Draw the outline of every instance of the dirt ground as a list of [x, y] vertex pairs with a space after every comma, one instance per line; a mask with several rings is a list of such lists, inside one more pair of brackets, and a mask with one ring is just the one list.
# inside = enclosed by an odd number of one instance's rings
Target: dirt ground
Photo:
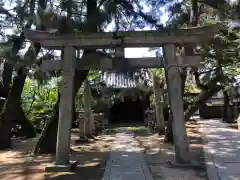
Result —
[[136, 139], [139, 140], [140, 144], [145, 148], [145, 157], [148, 164], [151, 172], [155, 180], [203, 180], [207, 179], [206, 174], [204, 163], [203, 145], [201, 137], [201, 133], [199, 131], [199, 126], [193, 121], [187, 123], [187, 133], [190, 143], [190, 160], [197, 162], [202, 166], [196, 166], [190, 167], [186, 166], [180, 167], [172, 167], [171, 162], [175, 163], [174, 151], [174, 147], [172, 145], [164, 143], [164, 136], [160, 136], [156, 134], [149, 133], [148, 135], [141, 133], [137, 133]]
[[73, 133], [72, 138], [72, 143], [71, 160], [78, 160], [78, 164], [76, 169], [74, 173], [45, 173], [45, 167], [53, 164], [54, 158], [53, 156], [47, 155], [36, 156], [34, 157], [29, 154], [37, 139], [19, 140], [13, 140], [13, 149], [6, 151], [0, 151], [0, 180], [37, 180], [52, 179], [63, 180], [71, 178], [71, 180], [77, 180], [81, 179], [92, 180], [100, 180], [104, 172], [105, 164], [108, 158], [109, 153], [111, 148], [111, 141], [112, 143], [115, 135], [104, 135], [96, 137], [96, 139], [83, 144], [75, 144], [74, 141], [77, 137], [76, 133]]
[[[33, 157], [28, 155], [37, 139], [23, 140], [13, 140], [13, 146], [12, 150], [6, 151], [0, 151], [0, 180], [42, 180], [46, 179], [57, 180], [80, 180], [78, 179], [87, 180], [99, 180], [102, 178], [105, 168], [105, 164], [108, 158], [109, 153], [111, 149], [111, 144], [114, 140], [116, 131], [111, 132], [109, 129], [108, 135], [103, 135], [95, 138], [96, 139], [83, 144], [75, 144], [75, 140], [77, 139], [77, 131], [72, 132], [71, 160], [78, 160], [78, 164], [74, 173], [45, 173], [45, 167], [53, 164], [55, 157], [47, 155]], [[203, 168], [190, 167], [176, 167], [172, 168], [171, 162], [175, 162], [174, 153], [174, 148], [172, 145], [164, 143], [164, 136], [160, 136], [156, 134], [148, 133], [145, 128], [133, 127], [129, 129], [135, 132], [136, 138], [145, 149], [145, 157], [151, 172], [155, 180], [206, 180], [206, 173], [204, 167], [204, 160], [202, 148], [203, 146], [200, 132], [199, 131], [199, 126], [193, 121], [187, 123], [187, 131], [190, 144], [190, 159], [201, 164]]]

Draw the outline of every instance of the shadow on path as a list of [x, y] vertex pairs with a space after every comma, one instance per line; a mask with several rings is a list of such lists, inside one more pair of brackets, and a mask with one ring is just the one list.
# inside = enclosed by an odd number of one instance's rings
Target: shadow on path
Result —
[[204, 150], [205, 158], [207, 170], [209, 180], [240, 180], [240, 132], [237, 130], [229, 128], [228, 125], [223, 123], [219, 120], [200, 120], [197, 122], [201, 124], [201, 130], [204, 136], [204, 145], [205, 143]]

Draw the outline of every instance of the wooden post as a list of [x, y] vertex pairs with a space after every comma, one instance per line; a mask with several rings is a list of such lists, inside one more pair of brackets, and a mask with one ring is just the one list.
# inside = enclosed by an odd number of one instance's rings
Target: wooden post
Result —
[[160, 134], [164, 134], [165, 128], [164, 122], [163, 109], [163, 90], [160, 86], [159, 80], [160, 80], [153, 72], [153, 87], [154, 93], [155, 99], [154, 97], [155, 102], [156, 114], [157, 132]]
[[176, 161], [180, 163], [185, 163], [189, 161], [188, 157], [189, 147], [186, 131], [184, 113], [182, 97], [181, 82], [179, 71], [176, 61], [176, 52], [175, 45], [173, 44], [165, 44], [163, 47], [163, 52], [164, 56], [168, 82], [168, 92], [171, 109], [173, 117], [173, 125], [172, 123], [173, 129], [174, 141], [176, 157]]
[[88, 79], [85, 79], [84, 84], [84, 114], [86, 115], [84, 115], [87, 128], [86, 129], [86, 133], [87, 137], [91, 138], [93, 135], [93, 123], [91, 107], [91, 100], [92, 102], [91, 93], [91, 89]]
[[74, 85], [75, 65], [76, 53], [74, 48], [68, 46], [64, 48], [64, 57], [63, 76], [62, 83], [60, 88], [61, 96], [59, 108], [59, 114], [58, 131], [57, 135], [56, 156], [56, 165], [64, 165], [68, 166], [69, 164], [70, 141], [70, 139], [73, 113], [72, 112], [74, 98]]

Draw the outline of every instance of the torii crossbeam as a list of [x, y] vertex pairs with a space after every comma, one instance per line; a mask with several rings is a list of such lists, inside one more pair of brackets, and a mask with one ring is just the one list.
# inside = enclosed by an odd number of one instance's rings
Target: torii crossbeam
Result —
[[156, 31], [131, 31], [119, 32], [117, 33], [118, 39], [114, 38], [115, 36], [113, 32], [84, 33], [63, 34], [46, 32], [26, 29], [24, 31], [25, 36], [32, 41], [41, 43], [45, 47], [49, 49], [59, 49], [59, 47], [72, 46], [81, 49], [88, 48], [97, 49], [101, 49], [114, 48], [120, 44], [123, 48], [130, 47], [159, 47], [167, 43], [181, 45], [192, 43], [198, 43], [203, 42], [207, 39], [212, 38], [212, 34], [218, 31], [220, 25], [211, 25], [194, 28], [183, 29], [179, 29], [174, 31], [168, 28], [164, 28], [160, 30]]

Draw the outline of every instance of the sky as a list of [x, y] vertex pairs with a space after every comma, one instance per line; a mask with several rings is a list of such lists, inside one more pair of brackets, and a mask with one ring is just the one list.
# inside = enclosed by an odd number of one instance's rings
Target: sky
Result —
[[[125, 48], [125, 57], [128, 58], [132, 58], [149, 57], [154, 57], [156, 56], [155, 51], [153, 51], [149, 52], [149, 48]], [[161, 23], [165, 23], [166, 22], [168, 18], [168, 14], [166, 13], [164, 13], [161, 18]], [[145, 6], [144, 9], [145, 12], [149, 12], [150, 11], [149, 7]], [[146, 27], [143, 29], [141, 30], [151, 30], [150, 27]], [[160, 11], [164, 12], [164, 8], [160, 8]], [[140, 31], [141, 29], [135, 29], [136, 31]]]
[[[125, 51], [125, 57], [128, 58], [133, 58], [148, 57], [155, 57], [156, 55], [155, 56], [155, 51], [153, 51], [149, 52], [149, 48], [126, 48]], [[161, 19], [161, 23], [165, 23], [167, 21], [168, 17], [167, 13], [164, 13], [164, 15], [162, 15]], [[151, 28], [147, 27], [142, 30], [151, 30], [149, 29]], [[163, 10], [162, 8], [161, 10]], [[137, 32], [137, 29], [136, 30]]]

